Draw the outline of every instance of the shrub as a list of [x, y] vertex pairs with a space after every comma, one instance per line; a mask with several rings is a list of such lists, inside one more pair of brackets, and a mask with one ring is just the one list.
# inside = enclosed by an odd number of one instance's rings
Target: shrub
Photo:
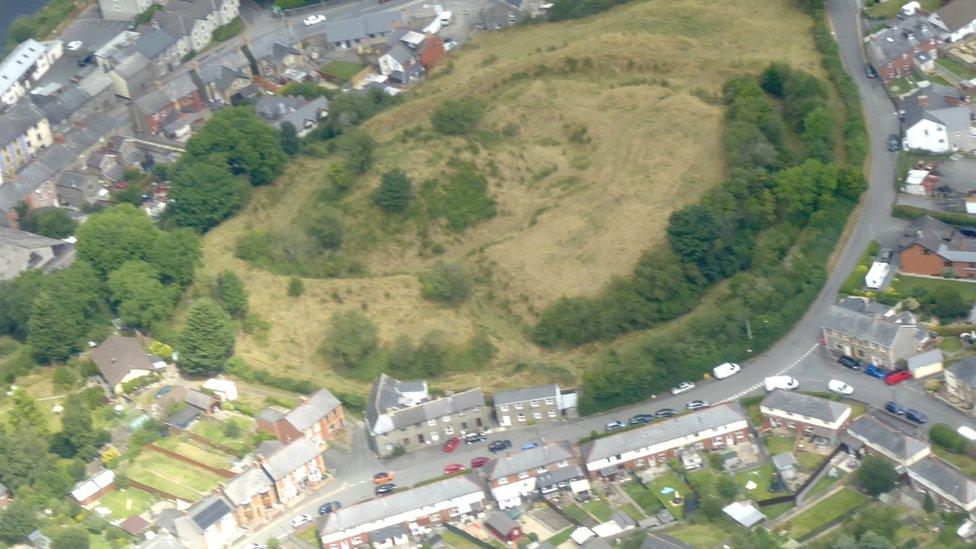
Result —
[[431, 115], [431, 122], [434, 129], [441, 133], [449, 135], [461, 135], [469, 133], [474, 130], [484, 113], [484, 106], [480, 101], [469, 98], [463, 99], [453, 99], [447, 100], [435, 108]]
[[379, 207], [388, 212], [392, 213], [403, 212], [407, 207], [413, 196], [413, 186], [411, 180], [403, 170], [397, 169], [386, 171], [381, 177], [381, 184], [376, 190], [373, 195], [373, 200]]
[[336, 250], [342, 245], [343, 230], [341, 222], [337, 216], [331, 212], [327, 211], [322, 211], [313, 218], [310, 225], [306, 228], [306, 232], [322, 250]]
[[456, 305], [464, 301], [471, 295], [471, 284], [469, 275], [463, 265], [452, 263], [451, 264], [440, 262], [420, 276], [421, 288], [421, 293], [424, 298], [452, 305]]
[[891, 465], [885, 458], [872, 455], [868, 455], [862, 459], [861, 463], [855, 474], [855, 480], [858, 486], [865, 491], [868, 495], [875, 496], [885, 493], [897, 486], [899, 478], [898, 474]]
[[347, 367], [355, 367], [361, 365], [369, 355], [375, 351], [378, 345], [378, 328], [370, 319], [358, 311], [351, 310], [334, 314], [331, 320], [328, 332], [322, 346], [322, 351], [338, 364]]
[[296, 277], [290, 277], [287, 290], [287, 295], [290, 297], [298, 297], [302, 295], [304, 291], [304, 285], [301, 279]]
[[460, 163], [454, 172], [448, 175], [445, 183], [440, 184], [432, 180], [425, 182], [422, 194], [431, 216], [445, 219], [452, 230], [461, 231], [473, 225], [494, 217], [496, 213], [496, 201], [488, 195], [488, 186], [486, 178], [475, 170], [475, 166], [469, 163]]
[[963, 455], [967, 453], [970, 445], [968, 440], [946, 424], [936, 424], [931, 427], [929, 434], [930, 442], [935, 445], [939, 446], [950, 452]]

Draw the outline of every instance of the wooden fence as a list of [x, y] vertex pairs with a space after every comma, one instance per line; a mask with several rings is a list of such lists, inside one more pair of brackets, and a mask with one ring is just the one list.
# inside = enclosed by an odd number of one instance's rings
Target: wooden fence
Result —
[[170, 450], [158, 446], [154, 444], [148, 444], [144, 449], [162, 454], [175, 460], [183, 462], [208, 471], [224, 478], [232, 478], [238, 475], [231, 471], [211, 466], [203, 463]]

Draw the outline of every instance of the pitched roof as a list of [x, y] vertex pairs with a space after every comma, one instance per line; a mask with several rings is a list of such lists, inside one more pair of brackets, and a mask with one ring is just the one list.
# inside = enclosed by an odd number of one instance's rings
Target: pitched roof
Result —
[[277, 120], [289, 112], [293, 111], [305, 104], [308, 100], [300, 96], [292, 96], [264, 95], [257, 100], [255, 104], [255, 110], [258, 115], [268, 120]]
[[583, 446], [580, 451], [584, 459], [587, 463], [617, 455], [639, 448], [649, 447], [739, 422], [745, 422], [745, 416], [737, 405], [723, 404], [661, 422], [598, 439]]
[[850, 407], [845, 404], [818, 397], [797, 393], [790, 391], [774, 390], [761, 402], [762, 406], [808, 417], [822, 420], [829, 423], [833, 423], [845, 415], [849, 415]]
[[139, 39], [134, 42], [133, 47], [148, 60], [153, 60], [174, 44], [178, 40], [165, 31], [161, 29], [150, 27], [143, 32]]
[[340, 401], [327, 389], [321, 389], [312, 395], [307, 402], [298, 406], [285, 415], [285, 419], [299, 431], [306, 431], [341, 405]]
[[59, 240], [28, 232], [0, 226], [0, 243], [25, 249], [37, 249], [58, 246], [66, 244]]
[[490, 512], [485, 520], [485, 525], [502, 535], [507, 535], [513, 530], [520, 528], [520, 525], [505, 513], [498, 511]]
[[227, 482], [222, 491], [232, 503], [238, 506], [250, 504], [255, 496], [266, 492], [272, 488], [272, 481], [260, 467], [251, 467]]
[[913, 372], [919, 368], [942, 362], [943, 358], [942, 351], [937, 348], [909, 357], [906, 361], [908, 369]]
[[946, 369], [950, 372], [958, 379], [972, 387], [976, 387], [976, 357], [967, 356], [962, 359], [949, 365]]
[[393, 58], [398, 63], [401, 65], [406, 65], [413, 60], [413, 53], [401, 44], [397, 44], [389, 50], [386, 54]]
[[484, 406], [485, 402], [483, 394], [480, 388], [474, 388], [451, 395], [433, 399], [415, 406], [395, 411], [390, 413], [394, 428], [406, 427], [469, 409]]
[[34, 66], [35, 62], [43, 56], [50, 44], [46, 43], [41, 43], [33, 39], [28, 39], [16, 46], [0, 63], [0, 93], [4, 93], [15, 83], [19, 81]]
[[955, 228], [929, 216], [924, 216], [912, 222], [899, 245], [899, 249], [903, 250], [917, 244], [949, 261], [976, 262], [976, 238], [967, 237]]
[[484, 473], [490, 480], [494, 480], [562, 461], [573, 459], [573, 455], [570, 443], [566, 441], [550, 442], [532, 449], [517, 452], [496, 458], [487, 463], [483, 468]]
[[0, 113], [0, 146], [3, 146], [19, 138], [45, 118], [42, 112], [31, 102], [25, 99], [22, 99], [12, 106]]
[[920, 460], [908, 468], [909, 476], [920, 480], [925, 484], [933, 486], [941, 492], [950, 496], [964, 507], [968, 507], [976, 502], [976, 483], [960, 471], [942, 460], [934, 456], [930, 456]]
[[866, 46], [868, 57], [872, 65], [877, 69], [919, 48], [922, 42], [935, 37], [937, 33], [935, 26], [918, 15], [907, 17], [898, 21], [892, 26], [869, 37]]
[[887, 425], [872, 416], [864, 415], [854, 421], [848, 429], [848, 433], [870, 445], [882, 448], [901, 460], [908, 459], [928, 448], [927, 444]]
[[369, 533], [369, 538], [370, 542], [376, 544], [409, 534], [402, 524], [394, 524], [389, 526], [375, 530]]
[[303, 437], [295, 440], [289, 444], [278, 449], [263, 460], [262, 466], [265, 471], [272, 479], [277, 481], [285, 477], [299, 467], [317, 458], [320, 453], [318, 446], [310, 440]]
[[890, 348], [900, 336], [901, 331], [910, 331], [914, 334], [917, 329], [913, 324], [903, 324], [898, 322], [898, 318], [877, 315], [854, 311], [841, 305], [831, 305], [821, 325], [825, 328], [847, 334]]
[[114, 387], [132, 370], [141, 370], [152, 371], [153, 369], [146, 352], [136, 338], [111, 335], [95, 348], [91, 352], [90, 358], [96, 365], [109, 384]]
[[262, 409], [256, 416], [256, 419], [266, 421], [273, 424], [284, 417], [286, 415], [284, 413], [278, 410], [271, 408]]
[[369, 500], [334, 511], [319, 519], [319, 531], [324, 536], [366, 524], [469, 494], [483, 493], [482, 487], [472, 476], [464, 475], [436, 482], [401, 492], [396, 492], [384, 497]]
[[495, 406], [502, 404], [509, 404], [547, 398], [558, 398], [560, 390], [557, 384], [546, 385], [502, 391], [494, 393], [492, 399]]
[[224, 517], [232, 512], [233, 508], [225, 498], [214, 495], [209, 495], [188, 508], [184, 518], [176, 520], [184, 520], [195, 530], [202, 533], [208, 528], [216, 523]]
[[183, 401], [189, 405], [202, 410], [207, 410], [217, 399], [213, 396], [191, 389], [187, 391]]
[[179, 76], [163, 84], [160, 88], [154, 89], [148, 93], [134, 100], [133, 103], [140, 112], [147, 115], [154, 114], [158, 112], [166, 106], [192, 94], [198, 90], [189, 73], [184, 73]]
[[778, 471], [788, 467], [795, 467], [798, 463], [797, 461], [791, 452], [782, 452], [784, 453], [777, 454], [771, 457], [774, 466]]
[[151, 525], [144, 519], [137, 515], [133, 515], [128, 518], [118, 525], [120, 528], [131, 535], [136, 536], [148, 530]]
[[324, 26], [325, 35], [330, 42], [341, 42], [365, 39], [371, 35], [385, 34], [392, 31], [396, 27], [403, 27], [406, 23], [403, 12], [399, 11], [381, 12], [343, 19], [327, 21]]
[[954, 32], [972, 23], [976, 18], [976, 1], [970, 0], [954, 0], [937, 9], [934, 14], [937, 18], [949, 32]]
[[586, 475], [578, 465], [569, 465], [567, 466], [558, 468], [552, 471], [543, 472], [537, 476], [537, 483], [540, 488], [544, 488], [564, 482], [582, 478]]
[[202, 414], [201, 410], [193, 406], [185, 406], [172, 414], [168, 420], [169, 424], [179, 427], [184, 428], [188, 426]]

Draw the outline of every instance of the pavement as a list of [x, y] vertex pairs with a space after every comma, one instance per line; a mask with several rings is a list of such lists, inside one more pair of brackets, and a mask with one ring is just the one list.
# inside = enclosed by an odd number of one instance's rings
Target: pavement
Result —
[[[836, 302], [839, 290], [847, 275], [854, 269], [861, 254], [872, 240], [879, 240], [886, 248], [896, 242], [904, 227], [904, 222], [890, 216], [896, 193], [893, 184], [898, 154], [887, 151], [887, 135], [899, 132], [899, 123], [892, 104], [879, 80], [867, 78], [863, 69], [859, 13], [853, 0], [827, 0], [827, 8], [844, 66], [859, 87], [871, 145], [869, 186], [849, 236], [836, 256], [833, 269], [820, 293], [806, 313], [788, 334], [767, 351], [744, 363], [740, 373], [726, 380], [701, 382], [694, 390], [676, 397], [669, 394], [656, 396], [640, 404], [567, 422], [490, 434], [489, 441], [507, 437], [517, 449], [526, 441], [577, 440], [595, 431], [602, 432], [607, 422], [666, 407], [681, 409], [688, 400], [701, 399], [712, 403], [725, 402], [760, 393], [763, 379], [768, 376], [784, 373], [797, 377], [802, 391], [824, 392], [829, 379], [840, 379], [855, 388], [852, 398], [881, 409], [889, 399], [917, 409], [929, 417], [929, 424], [945, 423], [953, 427], [975, 424], [971, 418], [925, 394], [918, 381], [910, 381], [890, 388], [880, 380], [842, 367], [819, 346], [820, 322], [829, 306]], [[287, 535], [289, 518], [301, 513], [316, 514], [318, 505], [325, 501], [338, 500], [347, 505], [372, 497], [371, 475], [380, 470], [393, 471], [399, 486], [406, 487], [441, 474], [443, 467], [450, 463], [468, 464], [473, 456], [490, 456], [484, 443], [462, 446], [449, 455], [436, 448], [415, 452], [379, 463], [375, 458], [367, 462], [364, 434], [357, 433], [344, 463], [341, 455], [334, 456], [340, 461], [329, 464], [338, 472], [335, 479], [307, 502], [243, 540], [241, 544]], [[924, 438], [924, 429], [893, 417], [891, 421]]]

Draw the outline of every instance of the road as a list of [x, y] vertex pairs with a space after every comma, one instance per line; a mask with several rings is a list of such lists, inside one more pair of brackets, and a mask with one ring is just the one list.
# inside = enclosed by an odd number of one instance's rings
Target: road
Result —
[[[954, 427], [973, 424], [970, 418], [924, 394], [919, 382], [908, 382], [889, 388], [882, 381], [842, 367], [826, 355], [819, 345], [820, 322], [829, 306], [836, 302], [840, 287], [870, 242], [878, 239], [884, 246], [893, 246], [904, 227], [903, 221], [891, 217], [891, 208], [896, 196], [894, 184], [897, 154], [887, 151], [887, 137], [900, 129], [891, 101], [879, 81], [867, 78], [864, 72], [857, 8], [852, 0], [828, 0], [827, 6], [844, 66], [859, 87], [870, 138], [871, 151], [869, 187], [849, 237], [839, 252], [826, 284], [805, 315], [787, 335], [770, 349], [744, 364], [741, 373], [725, 380], [700, 383], [693, 391], [676, 397], [666, 394], [633, 406], [546, 427], [533, 427], [491, 435], [488, 439], [508, 438], [516, 449], [526, 441], [577, 440], [594, 431], [602, 431], [606, 423], [613, 419], [625, 420], [634, 414], [649, 412], [665, 407], [682, 408], [688, 400], [701, 399], [713, 403], [734, 400], [759, 391], [764, 377], [786, 372], [800, 380], [800, 390], [825, 391], [828, 379], [840, 379], [855, 388], [853, 398], [881, 409], [889, 399], [917, 409], [929, 417], [930, 423], [945, 423]], [[371, 475], [380, 470], [395, 471], [397, 484], [405, 487], [441, 474], [443, 467], [450, 463], [468, 464], [473, 457], [487, 455], [486, 443], [461, 447], [450, 455], [434, 448], [387, 460], [381, 467], [375, 458], [363, 456], [364, 436], [357, 434], [361, 441], [352, 445], [353, 455], [338, 467], [338, 477], [306, 504], [299, 506], [284, 517], [271, 523], [244, 541], [264, 541], [289, 534], [288, 519], [300, 513], [317, 514], [318, 505], [325, 501], [338, 500], [347, 505], [372, 497]], [[922, 437], [922, 429], [896, 419], [898, 423]]]

